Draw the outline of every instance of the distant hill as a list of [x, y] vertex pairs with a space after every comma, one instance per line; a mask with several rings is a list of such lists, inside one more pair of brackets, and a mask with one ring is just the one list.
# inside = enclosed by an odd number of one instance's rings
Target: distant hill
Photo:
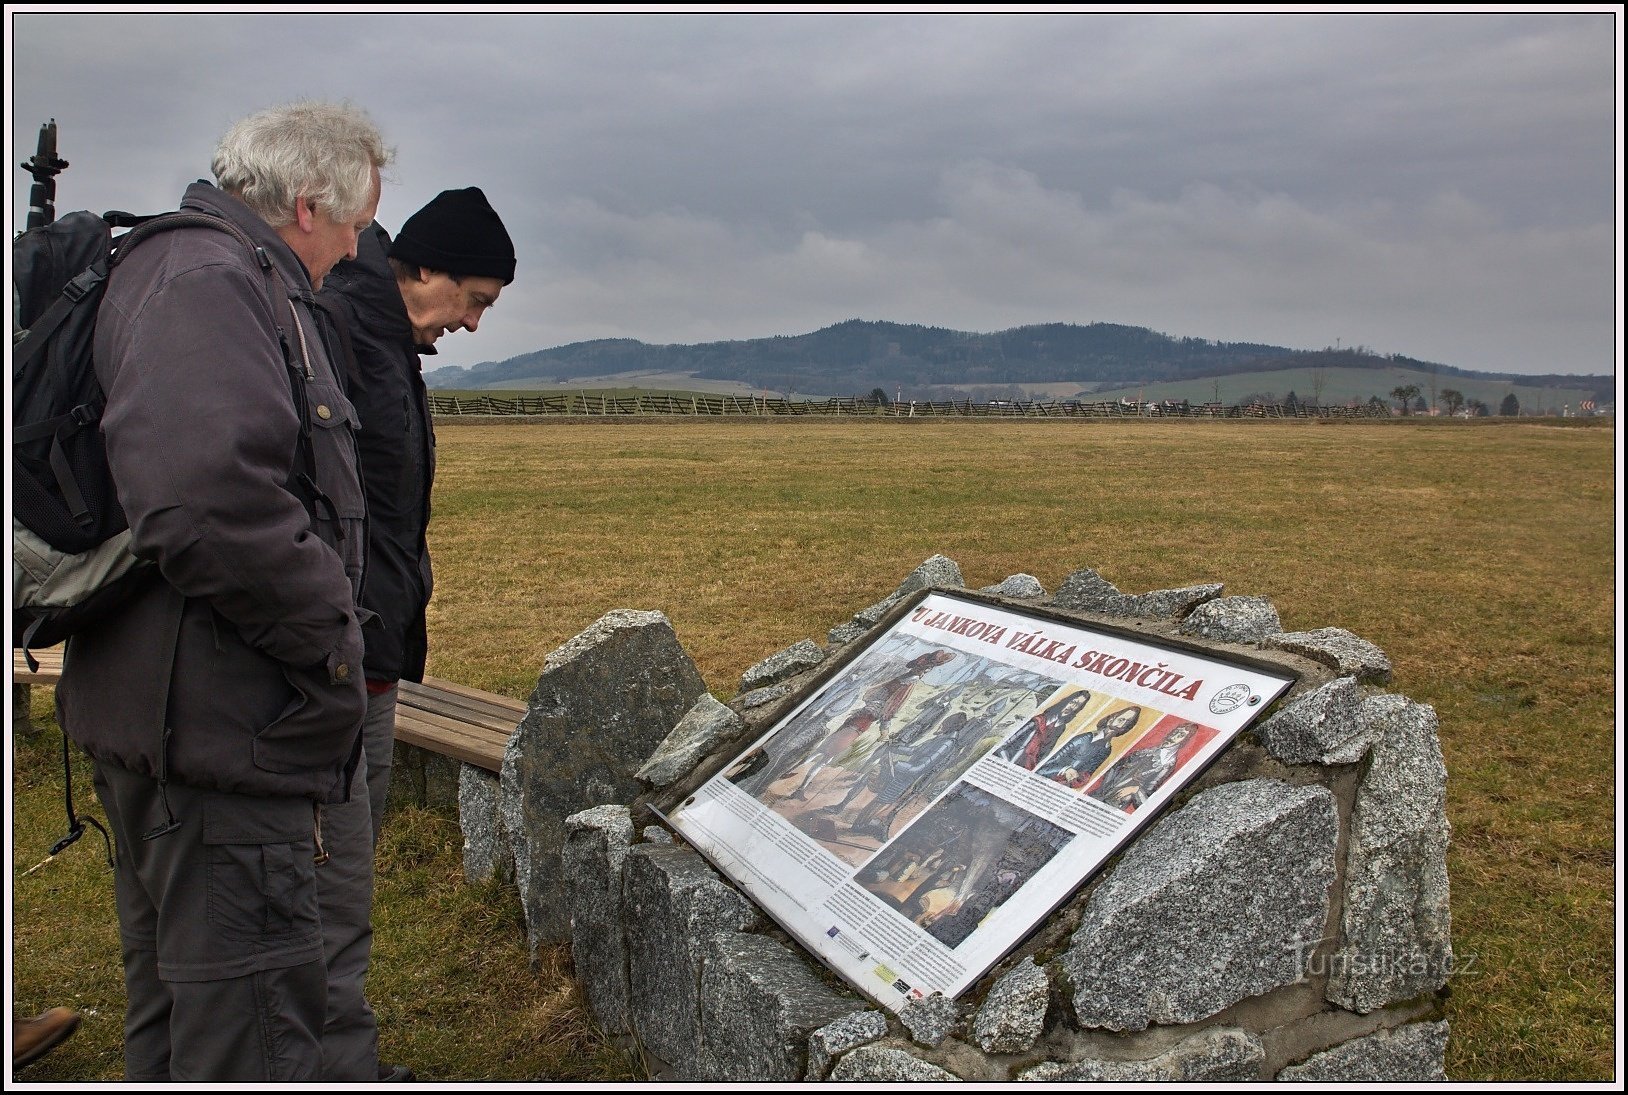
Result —
[[995, 394], [1010, 388], [1065, 396], [1159, 384], [1209, 380], [1243, 374], [1304, 371], [1304, 381], [1272, 387], [1311, 398], [1311, 380], [1327, 371], [1365, 370], [1383, 372], [1360, 397], [1384, 396], [1399, 383], [1388, 376], [1417, 373], [1469, 394], [1460, 379], [1492, 382], [1499, 385], [1586, 393], [1602, 405], [1615, 402], [1614, 376], [1519, 376], [1473, 371], [1396, 355], [1380, 356], [1361, 348], [1303, 351], [1268, 345], [1173, 337], [1144, 328], [1104, 323], [1031, 325], [989, 334], [853, 319], [803, 335], [693, 344], [654, 345], [628, 339], [606, 339], [575, 343], [464, 368], [444, 367], [426, 375], [430, 387], [469, 389], [516, 385], [515, 381], [563, 383], [581, 377], [605, 378], [630, 373], [675, 375], [803, 396], [867, 394], [876, 389], [908, 399], [952, 398], [955, 393]]

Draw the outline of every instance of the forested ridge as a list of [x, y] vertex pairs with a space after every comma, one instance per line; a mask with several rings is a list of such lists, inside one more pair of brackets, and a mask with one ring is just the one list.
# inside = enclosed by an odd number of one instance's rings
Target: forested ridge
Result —
[[464, 368], [437, 369], [426, 378], [434, 388], [480, 388], [517, 380], [601, 377], [633, 372], [688, 373], [702, 379], [739, 381], [757, 388], [789, 392], [849, 394], [881, 390], [925, 394], [940, 386], [1077, 382], [1085, 390], [1105, 386], [1203, 378], [1249, 372], [1312, 368], [1410, 369], [1448, 377], [1500, 380], [1542, 387], [1560, 386], [1593, 390], [1602, 403], [1614, 400], [1613, 376], [1508, 375], [1474, 371], [1397, 355], [1378, 355], [1362, 347], [1297, 350], [1265, 344], [1174, 337], [1145, 328], [1107, 323], [1030, 325], [992, 333], [965, 332], [927, 326], [852, 319], [807, 334], [692, 344], [653, 345], [630, 339], [604, 339], [569, 344]]

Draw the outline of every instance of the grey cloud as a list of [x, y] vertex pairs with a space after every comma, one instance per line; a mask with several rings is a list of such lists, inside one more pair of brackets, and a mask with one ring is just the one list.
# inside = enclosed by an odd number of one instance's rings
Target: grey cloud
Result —
[[[981, 330], [1045, 321], [1133, 323], [1180, 335], [1317, 347], [1335, 340], [1466, 367], [1513, 371], [1608, 372], [1615, 361], [1615, 63], [1611, 13], [1092, 14], [324, 13], [288, 11], [208, 15], [12, 13], [14, 163], [28, 156], [39, 121], [57, 117], [71, 168], [58, 183], [63, 207], [165, 209], [188, 181], [206, 174], [214, 139], [242, 113], [301, 95], [351, 99], [369, 108], [399, 152], [379, 218], [392, 228], [442, 188], [482, 185], [520, 245], [519, 276], [477, 334], [445, 340], [440, 364], [469, 364], [580, 339], [621, 336], [671, 343], [801, 332], [854, 316]], [[28, 182], [19, 171], [12, 216], [20, 217]]]

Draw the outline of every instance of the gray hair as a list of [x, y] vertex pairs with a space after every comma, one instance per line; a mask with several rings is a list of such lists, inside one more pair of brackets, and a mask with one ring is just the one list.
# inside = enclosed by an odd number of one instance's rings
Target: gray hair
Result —
[[294, 221], [296, 202], [301, 195], [335, 221], [346, 221], [365, 209], [371, 196], [373, 170], [390, 164], [395, 152], [385, 146], [382, 136], [363, 109], [350, 105], [307, 100], [263, 110], [236, 123], [219, 142], [211, 165], [219, 187], [240, 199], [275, 229]]

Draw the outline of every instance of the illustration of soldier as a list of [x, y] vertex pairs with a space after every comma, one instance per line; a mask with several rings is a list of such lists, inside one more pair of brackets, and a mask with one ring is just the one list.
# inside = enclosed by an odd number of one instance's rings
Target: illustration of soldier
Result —
[[841, 724], [815, 747], [801, 767], [802, 779], [789, 798], [805, 799], [810, 786], [828, 765], [834, 764], [852, 777], [861, 775], [869, 756], [888, 731], [893, 720], [927, 672], [955, 658], [953, 651], [938, 648], [908, 660], [902, 673], [865, 691], [861, 707], [846, 717]]
[[1161, 729], [1157, 728], [1139, 741], [1108, 769], [1101, 778], [1087, 790], [1087, 796], [1130, 814], [1143, 804], [1216, 735], [1216, 730], [1188, 721], [1182, 721]]
[[[760, 755], [740, 777], [727, 776], [745, 792], [766, 802], [788, 796], [767, 794], [772, 785], [802, 770], [808, 760], [808, 753], [824, 736], [843, 732], [849, 722], [864, 711], [864, 694], [878, 679], [903, 671], [904, 661], [887, 656], [885, 649], [879, 648], [866, 654], [840, 676], [825, 686], [820, 696], [803, 709], [756, 750]], [[863, 724], [869, 719], [856, 720]]]
[[771, 786], [796, 771], [803, 762], [808, 748], [831, 730], [830, 721], [846, 709], [847, 703], [858, 697], [830, 696], [807, 707], [724, 774], [745, 792], [756, 797], [765, 797]]
[[874, 779], [878, 784], [872, 798], [859, 813], [852, 825], [853, 832], [873, 835], [886, 842], [893, 826], [906, 806], [921, 798], [927, 789], [941, 787], [958, 776], [976, 755], [975, 748], [985, 729], [962, 711], [952, 711], [926, 740], [889, 749], [876, 768]]
[[[908, 820], [945, 791], [1003, 735], [1002, 723], [1037, 697], [1055, 690], [1057, 684], [1026, 672], [1009, 678], [990, 671], [995, 668], [984, 662], [954, 685], [943, 688], [924, 701], [898, 732], [877, 742], [860, 774], [840, 801], [819, 809], [818, 813], [847, 828], [849, 836], [887, 842], [895, 825]], [[857, 815], [845, 823], [855, 805], [861, 806]]]
[[1070, 694], [1035, 715], [1008, 741], [995, 752], [994, 756], [1031, 770], [1053, 749], [1067, 730], [1070, 722], [1084, 709], [1091, 699], [1091, 693], [1085, 689]]
[[1143, 709], [1136, 705], [1126, 705], [1103, 715], [1092, 729], [1070, 737], [1036, 769], [1039, 774], [1077, 790], [1086, 786], [1110, 757], [1117, 740], [1133, 732], [1143, 716]]

